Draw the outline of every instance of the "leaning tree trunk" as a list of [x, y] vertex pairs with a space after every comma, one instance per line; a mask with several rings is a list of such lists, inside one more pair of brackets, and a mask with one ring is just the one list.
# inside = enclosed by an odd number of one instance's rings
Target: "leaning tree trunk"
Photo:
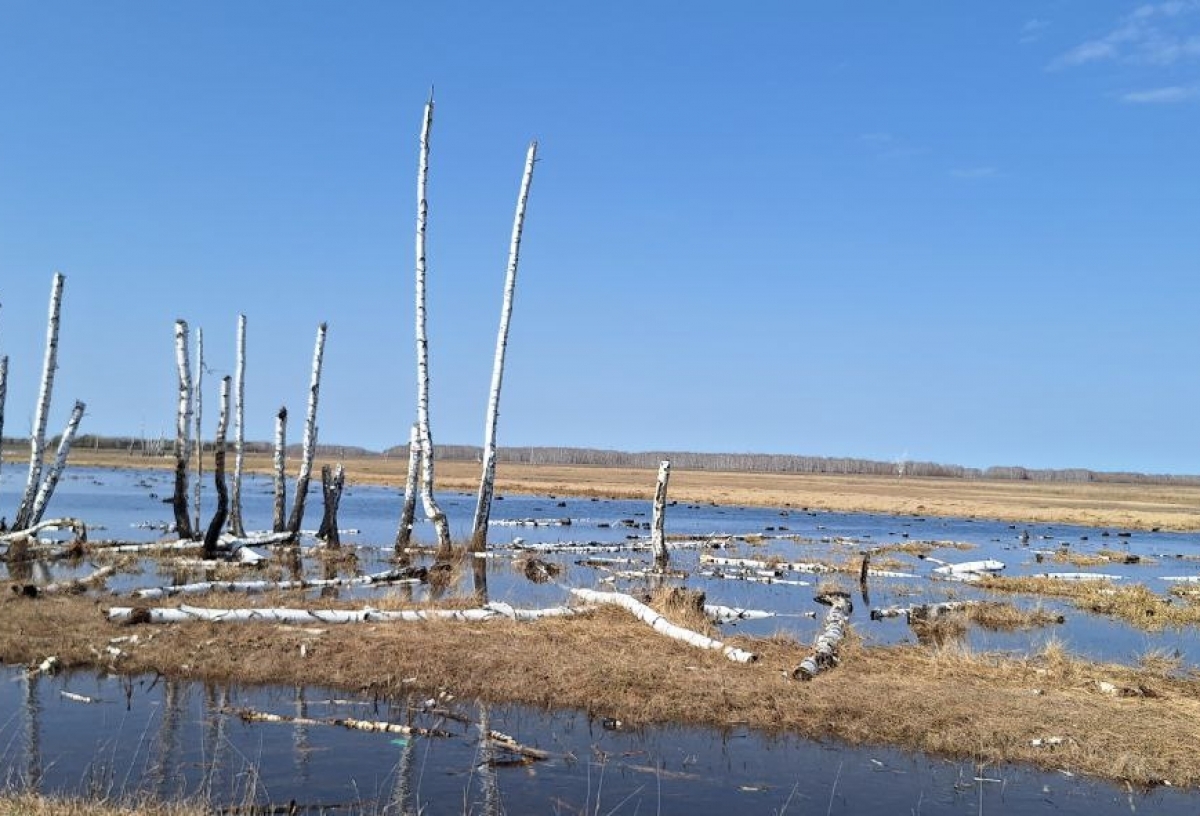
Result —
[[661, 460], [659, 469], [653, 506], [652, 537], [652, 549], [655, 554], [655, 567], [658, 572], [666, 571], [669, 557], [666, 545], [664, 526], [667, 491], [670, 472], [670, 460]]
[[204, 370], [203, 337], [202, 328], [197, 327], [195, 332], [197, 353], [196, 357], [195, 380], [193, 386], [193, 403], [194, 407], [193, 420], [195, 468], [194, 497], [194, 518], [193, 529], [198, 533], [202, 528], [201, 512], [203, 443], [202, 438], [202, 387]]
[[446, 516], [437, 505], [434, 495], [434, 479], [433, 442], [430, 428], [429, 407], [428, 345], [426, 327], [426, 231], [428, 204], [426, 191], [428, 174], [429, 138], [432, 123], [434, 103], [431, 96], [425, 107], [420, 143], [417, 189], [418, 208], [415, 244], [415, 291], [417, 371], [418, 375], [418, 428], [422, 459], [422, 500], [426, 518], [433, 522], [438, 536], [440, 554], [447, 555], [451, 547], [449, 528]]
[[341, 547], [338, 526], [337, 515], [344, 484], [344, 468], [340, 463], [334, 468], [329, 465], [323, 465], [321, 476], [324, 505], [323, 518], [317, 534], [318, 538], [324, 540], [327, 546], [331, 548]]
[[230, 376], [224, 376], [221, 382], [218, 424], [214, 444], [214, 478], [217, 497], [217, 507], [204, 536], [204, 557], [209, 560], [215, 556], [220, 534], [227, 521], [229, 506], [225, 475], [226, 441], [229, 407]]
[[278, 412], [276, 418], [274, 441], [274, 490], [273, 531], [277, 533], [285, 531], [286, 495], [286, 439], [287, 411], [286, 407], [281, 407]]
[[8, 366], [9, 360], [8, 356], [0, 356], [0, 465], [2, 465], [3, 451], [3, 446], [2, 442], [3, 438], [4, 415], [7, 392]]
[[244, 462], [244, 400], [246, 315], [239, 315], [237, 334], [234, 392], [235, 453], [229, 527], [230, 532], [235, 536], [242, 537], [246, 536], [242, 514], [241, 491]]
[[69, 453], [85, 410], [85, 402], [76, 401], [60, 442], [55, 460], [39, 487], [33, 503], [27, 526], [33, 526], [41, 521], [46, 507], [55, 489], [60, 476], [67, 463]]
[[394, 547], [396, 558], [407, 563], [408, 556], [407, 551], [410, 545], [419, 483], [420, 447], [418, 426], [414, 424], [411, 428], [408, 450], [409, 455], [403, 507]]
[[30, 526], [33, 504], [40, 484], [45, 448], [45, 434], [51, 400], [54, 376], [57, 366], [57, 352], [62, 293], [65, 277], [60, 273], [54, 273], [49, 310], [46, 345], [41, 383], [31, 440], [30, 465], [25, 488], [14, 522], [15, 529], [23, 529]]
[[486, 550], [488, 525], [493, 497], [496, 462], [496, 433], [506, 348], [518, 267], [520, 244], [528, 196], [536, 157], [537, 145], [535, 140], [529, 146], [514, 219], [502, 306], [487, 413], [483, 454], [483, 468], [474, 519], [471, 546], [472, 551]]
[[175, 326], [176, 359], [179, 384], [179, 399], [177, 415], [177, 436], [175, 446], [176, 461], [174, 491], [172, 501], [177, 532], [180, 539], [192, 539], [193, 533], [188, 507], [187, 487], [190, 446], [189, 432], [191, 416], [191, 377], [188, 347], [188, 326], [185, 320], [177, 320]]
[[311, 476], [317, 436], [317, 427], [316, 422], [323, 352], [327, 328], [326, 323], [322, 322], [318, 327], [314, 352], [301, 465], [298, 475], [292, 511], [289, 521], [288, 529], [294, 535], [298, 535], [303, 519], [307, 493]]

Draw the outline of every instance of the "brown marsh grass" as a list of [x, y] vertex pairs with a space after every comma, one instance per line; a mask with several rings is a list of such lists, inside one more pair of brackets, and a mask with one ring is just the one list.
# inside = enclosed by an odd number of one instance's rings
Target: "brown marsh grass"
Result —
[[1106, 580], [1084, 581], [1071, 581], [1035, 576], [994, 576], [985, 578], [978, 583], [983, 588], [999, 591], [1067, 598], [1083, 611], [1115, 617], [1148, 631], [1155, 631], [1170, 627], [1194, 626], [1200, 622], [1200, 604], [1169, 596], [1159, 595], [1140, 583], [1116, 583]]

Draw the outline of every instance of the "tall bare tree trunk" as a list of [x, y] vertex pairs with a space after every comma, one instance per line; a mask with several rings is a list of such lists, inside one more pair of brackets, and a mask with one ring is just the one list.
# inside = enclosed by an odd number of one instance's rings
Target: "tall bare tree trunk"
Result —
[[236, 351], [236, 365], [234, 387], [235, 456], [229, 526], [231, 532], [238, 537], [245, 537], [245, 532], [242, 514], [241, 492], [244, 461], [244, 403], [246, 316], [242, 313], [238, 320]]
[[179, 399], [177, 417], [175, 484], [172, 502], [177, 532], [180, 539], [192, 539], [193, 533], [188, 506], [187, 488], [190, 447], [189, 433], [191, 416], [191, 377], [188, 344], [189, 329], [185, 320], [177, 320], [175, 326], [176, 359], [179, 384]]
[[404, 563], [408, 561], [407, 550], [410, 546], [412, 529], [414, 523], [417, 493], [419, 489], [420, 462], [421, 454], [418, 426], [414, 423], [410, 429], [410, 435], [408, 449], [409, 457], [402, 512], [394, 547], [396, 558]]
[[285, 532], [286, 501], [286, 429], [288, 413], [286, 407], [280, 407], [276, 417], [274, 443], [274, 497], [273, 532]]
[[426, 190], [428, 173], [429, 139], [433, 116], [434, 103], [431, 96], [425, 107], [423, 125], [421, 133], [417, 189], [418, 208], [415, 247], [416, 264], [415, 285], [417, 369], [418, 373], [418, 427], [422, 458], [422, 500], [426, 518], [434, 523], [439, 543], [439, 554], [448, 554], [451, 548], [449, 528], [446, 516], [437, 505], [434, 495], [434, 447], [430, 428], [429, 403], [428, 346], [426, 327], [426, 232], [428, 206]]
[[34, 500], [27, 527], [32, 527], [41, 521], [46, 507], [55, 489], [61, 474], [67, 463], [69, 453], [85, 410], [85, 402], [76, 401], [60, 442], [55, 460], [42, 481]]
[[665, 571], [669, 557], [666, 545], [664, 526], [668, 483], [670, 472], [670, 461], [664, 459], [660, 464], [653, 507], [652, 534], [652, 549], [655, 554], [655, 566], [658, 571]]
[[195, 331], [196, 343], [196, 358], [195, 379], [193, 388], [194, 420], [194, 445], [195, 467], [194, 500], [194, 521], [193, 528], [198, 534], [202, 527], [201, 512], [203, 444], [202, 439], [202, 409], [203, 405], [202, 388], [204, 370], [203, 335], [202, 328], [197, 327]]
[[502, 306], [485, 427], [482, 474], [473, 524], [471, 548], [474, 552], [486, 550], [488, 526], [493, 496], [496, 464], [496, 433], [507, 341], [518, 268], [520, 245], [527, 202], [536, 158], [537, 142], [533, 141], [529, 146], [514, 219]]
[[301, 464], [297, 479], [292, 512], [289, 522], [288, 530], [294, 535], [299, 533], [304, 514], [307, 493], [311, 476], [317, 436], [317, 427], [316, 423], [321, 371], [327, 326], [323, 321], [318, 327], [314, 352], [311, 378]]
[[31, 437], [30, 465], [25, 489], [14, 521], [14, 529], [24, 529], [28, 527], [34, 500], [40, 483], [45, 447], [45, 434], [51, 400], [54, 376], [57, 366], [57, 352], [62, 293], [65, 278], [61, 273], [54, 273], [49, 310], [46, 345], [40, 390]]
[[218, 425], [214, 442], [214, 478], [217, 497], [217, 507], [205, 533], [203, 546], [205, 559], [214, 557], [221, 532], [227, 520], [229, 506], [225, 475], [226, 442], [229, 408], [230, 376], [224, 376], [221, 381]]
[[2, 465], [3, 455], [3, 435], [5, 406], [7, 394], [7, 386], [9, 358], [6, 354], [5, 356], [0, 356], [0, 465]]
[[328, 465], [323, 465], [321, 476], [324, 505], [324, 511], [322, 521], [316, 537], [325, 541], [328, 548], [335, 548], [340, 547], [340, 539], [337, 516], [341, 497], [344, 486], [344, 467], [340, 462], [335, 468]]

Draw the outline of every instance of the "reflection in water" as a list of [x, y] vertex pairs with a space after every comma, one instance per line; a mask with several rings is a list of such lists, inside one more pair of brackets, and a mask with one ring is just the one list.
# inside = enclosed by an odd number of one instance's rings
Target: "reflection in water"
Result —
[[471, 553], [473, 564], [473, 577], [474, 593], [475, 597], [480, 604], [485, 604], [489, 602], [487, 581], [488, 575], [488, 558], [475, 557]]
[[38, 691], [41, 673], [36, 671], [25, 672], [25, 701], [27, 745], [27, 759], [26, 774], [23, 783], [26, 788], [36, 792], [41, 790], [43, 775], [41, 747], [41, 703]]
[[312, 750], [309, 739], [308, 726], [301, 721], [308, 718], [308, 708], [304, 686], [295, 686], [295, 714], [299, 721], [294, 726], [295, 767], [297, 776], [303, 781], [307, 781], [309, 777], [309, 761]]
[[483, 796], [482, 811], [483, 816], [496, 816], [502, 812], [500, 798], [495, 755], [496, 750], [489, 737], [491, 728], [489, 710], [484, 704], [478, 703], [479, 724], [479, 738], [476, 769], [480, 780], [480, 785]]

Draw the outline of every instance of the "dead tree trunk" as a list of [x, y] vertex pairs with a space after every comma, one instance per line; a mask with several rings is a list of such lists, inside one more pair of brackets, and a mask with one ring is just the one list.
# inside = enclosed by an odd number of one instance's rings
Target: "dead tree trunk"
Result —
[[29, 527], [33, 504], [41, 479], [45, 447], [45, 434], [51, 400], [54, 376], [57, 366], [57, 352], [62, 293], [65, 277], [60, 273], [54, 273], [49, 310], [46, 345], [40, 390], [30, 442], [31, 447], [30, 464], [25, 489], [19, 505], [14, 524], [15, 530]]
[[274, 496], [273, 531], [277, 533], [285, 531], [286, 497], [286, 439], [287, 411], [286, 407], [281, 407], [278, 412], [276, 418], [274, 440]]
[[226, 442], [229, 408], [230, 376], [224, 376], [221, 382], [218, 424], [214, 442], [214, 479], [217, 498], [217, 507], [204, 535], [204, 557], [209, 560], [215, 556], [221, 532], [225, 526], [228, 516], [229, 505], [225, 474]]
[[201, 512], [203, 443], [202, 438], [202, 387], [204, 370], [203, 337], [202, 328], [197, 327], [195, 331], [197, 353], [193, 391], [193, 420], [195, 471], [194, 494], [194, 515], [193, 528], [198, 534], [202, 527]]
[[404, 498], [401, 517], [394, 546], [396, 558], [407, 563], [408, 557], [407, 550], [410, 546], [412, 529], [414, 523], [416, 502], [419, 482], [420, 447], [418, 426], [415, 424], [411, 426], [408, 450], [409, 456]]
[[317, 434], [316, 422], [323, 352], [326, 337], [327, 325], [323, 321], [318, 327], [314, 352], [301, 464], [297, 479], [292, 511], [287, 529], [294, 535], [298, 535], [302, 523], [307, 495], [313, 464]]
[[180, 539], [192, 539], [193, 533], [188, 506], [187, 488], [190, 447], [189, 431], [191, 416], [191, 377], [188, 347], [188, 326], [185, 320], [177, 320], [175, 326], [176, 359], [179, 384], [179, 396], [177, 420], [175, 483], [172, 501], [177, 533]]
[[417, 203], [418, 207], [415, 244], [415, 279], [416, 341], [418, 384], [418, 427], [422, 458], [422, 500], [426, 518], [434, 524], [438, 537], [440, 554], [448, 554], [451, 547], [449, 528], [446, 516], [437, 505], [434, 495], [434, 449], [430, 426], [429, 411], [428, 345], [426, 327], [426, 232], [428, 205], [426, 190], [428, 174], [429, 140], [433, 116], [434, 103], [431, 96], [425, 107], [420, 143], [417, 189]]
[[3, 438], [4, 418], [5, 406], [7, 394], [7, 386], [9, 358], [6, 356], [0, 356], [0, 465], [2, 465], [3, 453], [3, 446], [2, 442]]
[[246, 537], [242, 515], [241, 491], [244, 462], [244, 400], [246, 315], [239, 315], [237, 332], [236, 353], [236, 364], [234, 384], [234, 444], [235, 450], [233, 480], [229, 524], [230, 533], [238, 537]]
[[493, 496], [496, 462], [496, 433], [507, 341], [518, 267], [520, 244], [527, 202], [536, 156], [537, 142], [533, 141], [529, 146], [514, 219], [502, 306], [485, 427], [483, 455], [483, 469], [473, 524], [471, 551], [482, 551], [486, 550], [488, 526]]
[[337, 514], [344, 485], [344, 467], [339, 463], [335, 468], [325, 464], [322, 468], [322, 487], [324, 502], [324, 514], [317, 536], [326, 542], [327, 546], [331, 548], [340, 547], [340, 538], [338, 528]]
[[652, 549], [655, 554], [655, 567], [657, 571], [661, 572], [666, 570], [669, 558], [665, 537], [664, 526], [667, 491], [670, 472], [670, 463], [667, 459], [660, 462], [657, 480], [653, 509], [652, 534]]
[[34, 526], [40, 522], [62, 472], [66, 465], [69, 453], [85, 410], [85, 403], [76, 400], [66, 428], [60, 440], [55, 460], [39, 487], [32, 506], [27, 526]]

